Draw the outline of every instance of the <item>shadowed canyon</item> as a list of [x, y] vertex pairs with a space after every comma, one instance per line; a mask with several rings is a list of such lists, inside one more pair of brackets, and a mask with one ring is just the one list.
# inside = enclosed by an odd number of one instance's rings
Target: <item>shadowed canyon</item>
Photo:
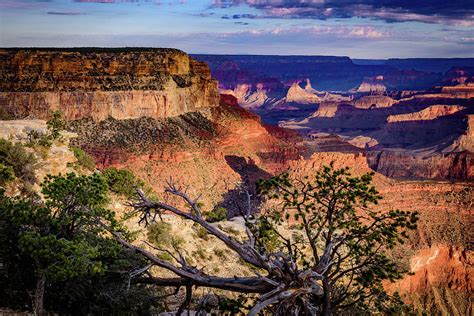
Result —
[[[255, 182], [289, 170], [293, 175], [310, 176], [323, 165], [348, 166], [355, 176], [374, 171], [374, 183], [384, 198], [375, 208], [382, 210], [416, 210], [421, 214], [417, 229], [410, 234], [408, 243], [395, 247], [391, 254], [412, 273], [396, 283], [386, 283], [388, 291], [398, 291], [406, 302], [430, 314], [469, 315], [472, 311], [473, 272], [472, 229], [474, 202], [474, 59], [390, 59], [385, 62], [325, 56], [189, 55], [177, 49], [125, 48], [15, 49], [0, 49], [0, 137], [23, 142], [30, 130], [45, 130], [45, 121], [58, 109], [67, 121], [67, 146], [51, 147], [52, 153], [38, 165], [37, 177], [44, 178], [47, 173], [57, 174], [69, 171], [75, 159], [68, 146], [80, 148], [94, 158], [96, 168], [100, 170], [110, 167], [130, 170], [159, 196], [169, 178], [190, 187], [192, 195], [201, 194], [202, 207], [211, 209], [217, 205], [226, 209], [228, 222], [235, 221], [240, 215], [241, 206], [248, 202], [258, 207]], [[224, 276], [232, 277], [234, 269], [245, 269], [242, 264], [225, 262]], [[241, 190], [242, 186], [248, 189], [252, 197], [247, 201]]]

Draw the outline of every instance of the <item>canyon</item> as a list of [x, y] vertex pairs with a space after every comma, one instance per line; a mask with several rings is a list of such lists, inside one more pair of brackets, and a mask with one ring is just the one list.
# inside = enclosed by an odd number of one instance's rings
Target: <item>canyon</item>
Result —
[[[209, 211], [218, 206], [226, 207], [228, 219], [238, 215], [243, 202], [241, 189], [246, 187], [255, 197], [255, 181], [289, 170], [295, 175], [310, 176], [323, 165], [348, 166], [355, 175], [376, 171], [373, 182], [384, 197], [377, 208], [381, 210], [399, 209], [420, 211], [420, 224], [407, 243], [392, 252], [414, 274], [386, 287], [393, 291], [399, 291], [405, 300], [432, 313], [463, 314], [470, 310], [469, 295], [473, 287], [472, 271], [473, 257], [469, 244], [472, 240], [474, 160], [474, 88], [469, 70], [459, 70], [474, 64], [471, 59], [425, 62], [389, 60], [382, 65], [364, 65], [346, 57], [274, 56], [238, 56], [188, 55], [175, 49], [1, 49], [0, 53], [1, 77], [0, 103], [2, 116], [13, 120], [1, 121], [0, 136], [8, 138], [13, 134], [25, 138], [25, 128], [45, 128], [44, 120], [56, 109], [63, 113], [72, 136], [66, 140], [94, 157], [98, 169], [113, 167], [129, 169], [161, 196], [165, 182], [171, 177], [177, 182], [190, 187], [190, 195], [202, 195], [202, 208]], [[46, 166], [41, 174], [65, 172], [73, 158], [67, 152]], [[238, 264], [226, 262], [224, 274], [240, 268]], [[406, 89], [413, 81], [419, 81], [412, 90]], [[258, 205], [254, 196], [251, 202]]]
[[[219, 88], [221, 93], [235, 96], [240, 105], [259, 115], [265, 123], [276, 124], [282, 127], [297, 130], [302, 136], [313, 140], [312, 149], [317, 150], [317, 135], [331, 134], [339, 137], [339, 141], [361, 148], [366, 152], [371, 168], [388, 176], [403, 179], [444, 179], [473, 180], [472, 158], [473, 154], [470, 117], [474, 114], [474, 74], [471, 59], [446, 59], [443, 64], [437, 59], [372, 61], [368, 60], [352, 60], [348, 58], [311, 56], [229, 56], [195, 55], [196, 59], [209, 62], [212, 74], [219, 79]], [[246, 93], [239, 93], [244, 86]], [[326, 144], [324, 150], [331, 150]], [[332, 149], [337, 152], [339, 146]]]

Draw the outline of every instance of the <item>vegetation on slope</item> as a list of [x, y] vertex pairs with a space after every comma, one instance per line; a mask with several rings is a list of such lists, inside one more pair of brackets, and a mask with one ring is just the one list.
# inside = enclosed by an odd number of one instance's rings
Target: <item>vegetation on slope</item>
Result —
[[[0, 235], [6, 247], [2, 249], [1, 260], [3, 264], [1, 305], [20, 309], [26, 307], [41, 315], [46, 310], [64, 314], [72, 310], [84, 313], [123, 311], [145, 313], [162, 304], [163, 300], [152, 298], [166, 286], [186, 288], [186, 297], [178, 310], [178, 315], [191, 303], [193, 286], [224, 289], [243, 294], [238, 301], [223, 299], [217, 308], [231, 310], [248, 307], [247, 312], [255, 316], [261, 309], [276, 314], [328, 314], [345, 311], [370, 311], [397, 312], [404, 308], [398, 296], [391, 297], [384, 291], [381, 281], [399, 279], [404, 273], [386, 254], [386, 250], [404, 239], [405, 232], [415, 227], [416, 213], [394, 211], [386, 213], [373, 212], [368, 206], [381, 198], [371, 184], [371, 175], [351, 177], [346, 169], [334, 170], [327, 168], [317, 172], [314, 180], [292, 180], [285, 174], [258, 183], [261, 196], [280, 200], [279, 208], [267, 210], [255, 218], [246, 215], [247, 240], [239, 241], [232, 232], [223, 230], [207, 221], [202, 214], [197, 201], [170, 182], [167, 192], [186, 200], [190, 209], [180, 209], [162, 202], [150, 201], [142, 193], [133, 205], [142, 222], [150, 223], [148, 234], [152, 251], [131, 244], [132, 235], [107, 207], [107, 191], [129, 195], [133, 180], [129, 173], [111, 169], [103, 174], [51, 176], [42, 185], [44, 201], [39, 203], [26, 198], [11, 198], [0, 192]], [[229, 251], [237, 254], [242, 262], [259, 272], [253, 276], [236, 276], [230, 279], [210, 275], [189, 264], [193, 259], [181, 254], [182, 239], [170, 236], [169, 224], [163, 224], [160, 220], [163, 210], [191, 221], [208, 235], [223, 241], [228, 249], [214, 249], [215, 257], [225, 260]], [[148, 272], [153, 265], [174, 272], [177, 277], [167, 278]], [[280, 231], [286, 223], [291, 225], [292, 236]], [[200, 256], [199, 249], [192, 256]], [[191, 308], [210, 308], [204, 306]]]

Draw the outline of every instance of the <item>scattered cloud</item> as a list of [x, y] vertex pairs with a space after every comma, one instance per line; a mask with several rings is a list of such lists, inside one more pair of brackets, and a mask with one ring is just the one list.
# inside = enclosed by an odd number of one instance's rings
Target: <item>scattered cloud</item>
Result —
[[186, 4], [188, 0], [170, 0], [166, 1], [162, 0], [73, 0], [74, 2], [83, 3], [102, 3], [106, 4], [123, 3], [145, 3], [164, 4]]
[[48, 4], [46, 3], [51, 1], [17, 1], [3, 0], [1, 1], [0, 2], [0, 9], [5, 9], [3, 10], [12, 9], [34, 9], [43, 8]]
[[420, 0], [416, 1], [398, 0], [359, 0], [355, 1], [339, 0], [226, 0], [214, 0], [213, 7], [227, 8], [244, 4], [257, 9], [263, 12], [257, 17], [264, 18], [308, 18], [324, 20], [333, 18], [340, 19], [355, 17], [383, 20], [390, 23], [395, 22], [415, 21], [419, 22], [451, 25], [468, 26], [474, 26], [474, 1], [466, 0]]
[[297, 27], [285, 28], [279, 27], [271, 29], [266, 29], [246, 31], [249, 35], [257, 36], [270, 35], [288, 36], [289, 35], [293, 36], [297, 35], [306, 37], [307, 39], [324, 36], [329, 36], [339, 38], [348, 38], [371, 39], [379, 39], [391, 37], [393, 33], [383, 30], [377, 29], [376, 27], [368, 25], [349, 26], [335, 25], [330, 26]]

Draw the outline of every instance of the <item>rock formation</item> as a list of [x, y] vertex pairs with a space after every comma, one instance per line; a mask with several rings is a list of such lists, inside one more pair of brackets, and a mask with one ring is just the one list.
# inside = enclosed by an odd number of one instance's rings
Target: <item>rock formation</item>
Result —
[[47, 118], [51, 111], [60, 109], [68, 120], [90, 117], [96, 120], [103, 120], [109, 117], [120, 119], [137, 118], [145, 116], [158, 118], [175, 116], [203, 108], [218, 106], [219, 102], [217, 82], [211, 78], [210, 72], [206, 64], [194, 60], [182, 51], [171, 49], [85, 49], [0, 49], [0, 61], [2, 68], [0, 88], [0, 103], [7, 113], [17, 118]]
[[337, 116], [336, 115], [337, 109], [338, 111], [339, 102], [321, 102], [318, 107], [317, 111], [316, 111], [310, 116], [313, 117], [325, 117], [329, 118]]
[[352, 101], [351, 103], [354, 107], [364, 109], [368, 109], [381, 108], [390, 107], [397, 103], [397, 101], [388, 96], [380, 95], [367, 95]]
[[355, 92], [368, 93], [382, 93], [388, 90], [387, 89], [387, 88], [383, 82], [384, 78], [383, 76], [377, 76], [373, 78], [364, 78], [364, 79], [360, 85], [355, 89], [354, 90]]
[[[35, 146], [26, 147], [29, 152], [33, 153], [37, 160], [33, 168], [35, 174], [36, 182], [33, 187], [36, 192], [40, 192], [39, 184], [45, 179], [48, 174], [57, 175], [75, 171], [72, 166], [77, 160], [69, 147], [70, 140], [77, 136], [73, 133], [63, 131], [61, 134], [61, 141], [53, 141], [51, 147], [41, 147], [35, 148]], [[17, 142], [25, 144], [29, 142], [29, 131], [35, 131], [41, 134], [47, 133], [47, 128], [46, 121], [42, 120], [13, 120], [9, 121], [1, 121], [0, 126], [0, 138], [6, 139], [16, 143]]]
[[438, 118], [442, 116], [450, 115], [455, 113], [466, 109], [466, 107], [454, 105], [432, 105], [418, 112], [396, 115], [391, 115], [387, 118], [387, 122], [390, 123], [402, 122], [411, 121], [418, 121], [433, 120]]
[[317, 103], [321, 100], [320, 99], [316, 94], [309, 92], [305, 89], [304, 89], [300, 87], [299, 82], [294, 82], [288, 90], [286, 96], [286, 102], [292, 102], [300, 104], [306, 104]]

